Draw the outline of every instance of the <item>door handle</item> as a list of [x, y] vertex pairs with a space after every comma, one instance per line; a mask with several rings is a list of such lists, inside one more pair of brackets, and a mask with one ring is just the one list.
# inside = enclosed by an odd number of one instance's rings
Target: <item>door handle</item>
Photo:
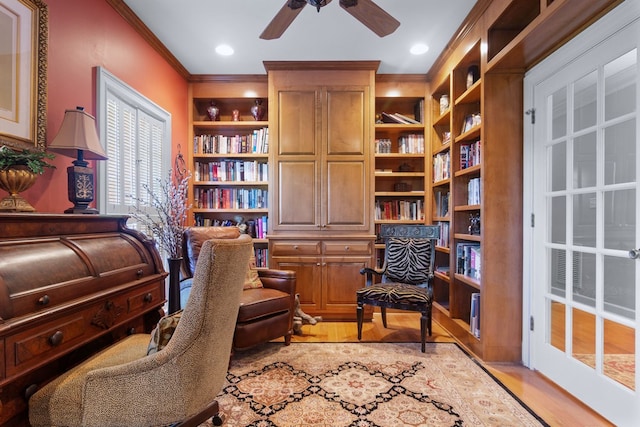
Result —
[[637, 259], [640, 258], [640, 249], [633, 249], [628, 252], [628, 254], [629, 258], [633, 259]]

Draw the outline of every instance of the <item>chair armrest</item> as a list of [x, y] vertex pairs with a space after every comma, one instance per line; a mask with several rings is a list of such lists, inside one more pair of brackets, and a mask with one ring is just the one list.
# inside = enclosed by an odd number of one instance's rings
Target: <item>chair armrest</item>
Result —
[[270, 288], [279, 290], [294, 296], [296, 291], [296, 272], [288, 270], [264, 269], [258, 269], [258, 275], [265, 288]]
[[372, 268], [366, 267], [360, 270], [360, 274], [366, 275], [366, 286], [370, 286], [373, 282], [373, 277], [374, 275], [378, 276], [382, 276], [384, 274], [384, 270], [380, 270]]

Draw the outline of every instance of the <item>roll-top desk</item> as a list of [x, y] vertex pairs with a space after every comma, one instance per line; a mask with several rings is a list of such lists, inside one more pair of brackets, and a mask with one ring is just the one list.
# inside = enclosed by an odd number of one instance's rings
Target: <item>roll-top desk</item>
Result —
[[165, 299], [164, 279], [167, 275], [153, 243], [142, 234], [126, 227], [127, 216], [22, 214], [0, 214], [0, 426], [27, 426], [27, 397], [39, 387], [73, 365], [133, 332], [149, 332], [160, 317]]

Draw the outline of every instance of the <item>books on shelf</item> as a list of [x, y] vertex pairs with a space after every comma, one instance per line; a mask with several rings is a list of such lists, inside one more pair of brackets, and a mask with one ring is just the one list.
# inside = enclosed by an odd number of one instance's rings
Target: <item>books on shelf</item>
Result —
[[207, 134], [194, 136], [193, 154], [240, 154], [245, 153], [264, 154], [268, 154], [269, 136], [268, 128], [267, 127], [253, 130], [250, 134], [225, 135], [220, 134], [212, 135]]
[[256, 247], [254, 250], [256, 263], [256, 267], [259, 268], [268, 268], [268, 248], [260, 248]]
[[375, 153], [391, 153], [391, 148], [392, 144], [391, 139], [385, 138], [378, 138], [380, 139], [375, 139], [374, 145]]
[[402, 154], [423, 154], [425, 151], [425, 147], [424, 134], [408, 134], [398, 137], [398, 152]]
[[460, 170], [464, 169], [480, 164], [480, 141], [479, 139], [474, 142], [469, 144], [460, 144]]
[[[266, 238], [268, 223], [268, 215], [264, 215], [259, 217], [252, 219], [246, 221], [247, 228], [246, 229], [248, 234], [253, 238], [262, 239]], [[194, 222], [195, 226], [235, 226], [240, 224], [230, 219], [211, 218], [200, 213], [194, 214]]]
[[248, 182], [268, 182], [268, 164], [266, 161], [248, 160], [231, 160], [224, 160], [205, 162], [194, 161], [194, 180], [196, 183], [200, 181], [208, 181], [227, 182], [231, 181]]
[[383, 111], [381, 114], [383, 124], [384, 123], [407, 124], [420, 124], [421, 122], [417, 120], [401, 114], [399, 113], [388, 113]]
[[268, 191], [260, 188], [210, 188], [194, 187], [194, 208], [201, 209], [267, 209]]
[[450, 151], [446, 150], [448, 151], [436, 154], [433, 158], [433, 182], [436, 182], [448, 179], [450, 178], [451, 169], [450, 166]]
[[469, 242], [465, 243], [457, 243], [456, 248], [456, 273], [469, 277], [475, 280], [481, 280], [481, 248], [480, 243], [474, 242]]
[[476, 338], [480, 338], [480, 308], [481, 294], [476, 292], [471, 294], [470, 319], [470, 331]]
[[450, 225], [449, 221], [438, 221], [434, 224], [440, 226], [440, 235], [436, 242], [437, 246], [445, 248], [449, 248]]
[[378, 200], [375, 201], [375, 220], [424, 220], [423, 201], [419, 199], [414, 199], [404, 200], [400, 199], [388, 200]]
[[467, 187], [468, 193], [468, 205], [477, 205], [481, 204], [481, 180], [478, 176], [477, 178], [473, 178], [469, 180]]
[[449, 215], [450, 203], [450, 191], [435, 191], [434, 195], [435, 197], [435, 215], [438, 217], [446, 217]]

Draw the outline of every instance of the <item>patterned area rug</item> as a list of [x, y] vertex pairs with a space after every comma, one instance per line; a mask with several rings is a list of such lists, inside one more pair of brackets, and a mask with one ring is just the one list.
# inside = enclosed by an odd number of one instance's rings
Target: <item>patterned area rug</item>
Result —
[[218, 399], [225, 418], [225, 426], [285, 427], [302, 426], [350, 427], [430, 426], [535, 426], [546, 425], [509, 393], [456, 345], [451, 343], [428, 343], [426, 353], [421, 353], [419, 343], [293, 343], [289, 347], [276, 342], [248, 352], [236, 353], [227, 376], [227, 383]]

